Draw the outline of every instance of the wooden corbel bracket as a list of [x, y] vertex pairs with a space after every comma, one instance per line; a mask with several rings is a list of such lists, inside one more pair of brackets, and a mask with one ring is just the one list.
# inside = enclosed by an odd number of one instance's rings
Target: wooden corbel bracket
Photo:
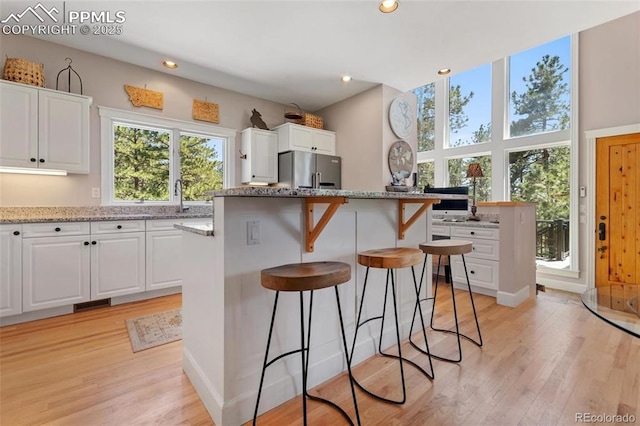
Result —
[[[306, 212], [305, 219], [306, 252], [314, 252], [314, 243], [337, 210], [341, 204], [347, 203], [346, 197], [309, 197], [305, 199], [305, 208]], [[313, 210], [315, 204], [329, 204], [318, 223], [314, 226]]]
[[[440, 202], [440, 200], [436, 198], [431, 198], [427, 199], [399, 199], [399, 207], [398, 224], [398, 239], [403, 240], [405, 237], [405, 233], [409, 227], [413, 225], [423, 213], [425, 213], [427, 209], [430, 205], [435, 204]], [[409, 203], [415, 204], [417, 203], [422, 204], [416, 212], [405, 222], [404, 218], [405, 216], [405, 204]]]

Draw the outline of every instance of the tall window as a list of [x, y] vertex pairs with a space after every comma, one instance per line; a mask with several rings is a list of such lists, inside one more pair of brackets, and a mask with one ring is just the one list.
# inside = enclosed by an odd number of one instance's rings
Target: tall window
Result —
[[417, 121], [418, 151], [429, 151], [434, 149], [435, 139], [435, 84], [432, 83], [418, 88], [413, 91], [417, 99]]
[[483, 156], [451, 159], [447, 160], [449, 181], [449, 186], [469, 186], [471, 194], [473, 179], [467, 177], [467, 171], [470, 163], [479, 163], [483, 172], [484, 178], [476, 178], [476, 201], [478, 202], [491, 200], [491, 155]]
[[233, 149], [228, 146], [234, 144], [235, 132], [234, 130], [149, 116], [104, 108], [100, 108], [102, 132], [102, 184], [103, 204], [152, 203], [172, 204], [179, 200], [180, 194], [175, 191], [177, 179], [181, 180], [183, 200], [189, 202], [211, 202], [204, 192], [228, 186], [233, 172], [225, 165], [233, 162], [224, 160]]
[[542, 133], [570, 128], [570, 95], [571, 91], [570, 66], [570, 36], [546, 44], [509, 57], [509, 111], [510, 135], [514, 137]]
[[449, 86], [449, 146], [452, 147], [487, 142], [491, 141], [491, 63], [484, 66], [451, 77]]
[[422, 191], [426, 186], [431, 187], [435, 187], [434, 161], [418, 163], [418, 186]]
[[571, 172], [572, 162], [577, 160], [577, 146], [575, 114], [572, 110], [572, 91], [576, 86], [572, 62], [578, 58], [572, 52], [573, 37], [565, 37], [413, 90], [418, 100], [418, 167], [421, 182], [433, 176], [433, 186], [472, 185], [466, 174], [469, 162], [480, 162], [485, 177], [477, 179], [477, 201], [519, 200], [537, 203], [537, 253], [539, 270], [549, 271], [560, 269], [573, 271], [564, 275], [577, 276], [577, 256], [572, 256], [572, 250], [577, 250], [577, 196], [575, 192], [577, 174]]

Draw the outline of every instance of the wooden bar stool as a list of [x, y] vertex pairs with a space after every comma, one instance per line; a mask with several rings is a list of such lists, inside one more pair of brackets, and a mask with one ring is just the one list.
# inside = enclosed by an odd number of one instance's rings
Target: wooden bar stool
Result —
[[[358, 263], [367, 267], [359, 307], [355, 333], [349, 363], [351, 363], [355, 348], [359, 328], [368, 322], [374, 320], [381, 319], [380, 338], [378, 345], [378, 351], [382, 356], [394, 358], [399, 360], [403, 396], [401, 400], [394, 400], [382, 397], [368, 390], [354, 378], [352, 379], [360, 389], [369, 395], [382, 401], [397, 404], [403, 404], [406, 400], [406, 389], [403, 362], [411, 364], [431, 380], [434, 376], [432, 362], [429, 356], [430, 372], [425, 371], [422, 367], [402, 356], [395, 283], [394, 270], [398, 268], [411, 267], [416, 297], [416, 303], [419, 299], [419, 289], [416, 279], [414, 267], [423, 261], [424, 256], [421, 250], [414, 248], [389, 248], [364, 251], [358, 254]], [[369, 318], [361, 321], [364, 302], [370, 268], [387, 269], [386, 283], [382, 315]], [[392, 292], [398, 355], [383, 353], [381, 346], [389, 287]], [[426, 330], [423, 334], [427, 351], [421, 351], [429, 355]], [[418, 303], [418, 308], [422, 324], [424, 325], [422, 311]]]
[[[469, 295], [476, 325], [478, 336], [478, 340], [473, 339], [459, 332], [459, 326], [453, 280], [451, 280], [451, 294], [454, 313], [455, 325], [455, 331], [433, 327], [433, 322], [435, 310], [439, 276], [437, 274], [434, 293], [433, 297], [420, 300], [414, 310], [414, 317], [421, 301], [429, 300], [433, 300], [433, 307], [429, 324], [430, 328], [436, 331], [454, 334], [457, 336], [458, 352], [458, 359], [447, 358], [430, 353], [432, 357], [445, 361], [454, 362], [459, 362], [462, 360], [461, 337], [462, 337], [481, 347], [483, 344], [479, 324], [472, 293], [464, 254], [472, 252], [473, 246], [472, 241], [460, 240], [437, 240], [420, 244], [419, 247], [425, 254], [438, 255], [438, 270], [440, 266], [442, 257], [446, 255], [449, 266], [451, 262], [450, 256], [455, 255], [461, 255], [463, 262]], [[416, 349], [425, 352], [415, 344], [411, 338], [413, 331], [414, 321], [412, 321], [409, 341]], [[422, 285], [422, 278], [425, 272], [427, 258], [425, 255], [425, 263], [422, 270], [420, 285]]]
[[[308, 393], [307, 384], [313, 299], [314, 291], [334, 286], [343, 342], [354, 406], [358, 425], [360, 425], [360, 418], [352, 376], [339, 294], [337, 286], [351, 279], [351, 265], [341, 262], [309, 262], [283, 265], [261, 271], [261, 283], [263, 287], [276, 291], [267, 343], [253, 421], [255, 426], [266, 368], [275, 362], [289, 355], [300, 353], [302, 362], [302, 378], [303, 390], [302, 395], [304, 424], [307, 424], [306, 398], [329, 404], [336, 409], [354, 426], [353, 422], [345, 411], [335, 403]], [[287, 352], [276, 357], [269, 361], [268, 357], [277, 308], [279, 294], [281, 291], [288, 292], [299, 292], [300, 302], [300, 329], [301, 345], [299, 349]], [[305, 335], [303, 291], [310, 291], [308, 329], [305, 344]]]

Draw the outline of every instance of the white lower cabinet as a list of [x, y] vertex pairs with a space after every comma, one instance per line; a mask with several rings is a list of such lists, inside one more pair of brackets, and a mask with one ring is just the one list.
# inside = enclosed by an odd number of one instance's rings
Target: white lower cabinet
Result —
[[190, 224], [200, 224], [211, 223], [211, 218], [204, 219], [166, 219], [146, 220], [146, 291], [172, 287], [182, 286], [183, 271], [182, 246], [182, 231], [174, 228], [174, 225], [179, 223]]
[[165, 231], [148, 231], [146, 235], [146, 291], [182, 285], [182, 252], [181, 248], [182, 240], [182, 231], [176, 229]]
[[[467, 227], [461, 227], [451, 226], [451, 238], [467, 240], [473, 242], [473, 251], [465, 256], [466, 263], [470, 284], [473, 286], [481, 287], [493, 290], [498, 290], [499, 286], [499, 270], [500, 266], [499, 249], [499, 229], [495, 228]], [[451, 266], [454, 283], [462, 283], [466, 286], [466, 277], [464, 269], [464, 265], [460, 256], [453, 256], [451, 260]]]
[[25, 312], [73, 304], [88, 301], [90, 297], [90, 250], [89, 235], [74, 236], [47, 237], [37, 238], [24, 238], [22, 243], [23, 247], [22, 272], [23, 278], [23, 311]]
[[145, 232], [124, 232], [124, 233], [92, 235], [91, 250], [91, 299], [95, 300], [145, 291]]
[[18, 224], [16, 225], [0, 225], [0, 317], [22, 314], [22, 238], [21, 233], [22, 229], [22, 225]]
[[0, 317], [6, 317], [43, 309], [73, 305], [78, 303], [173, 287], [182, 286], [182, 231], [174, 228], [174, 223], [206, 223], [209, 219], [170, 219], [85, 222], [56, 222], [0, 225]]

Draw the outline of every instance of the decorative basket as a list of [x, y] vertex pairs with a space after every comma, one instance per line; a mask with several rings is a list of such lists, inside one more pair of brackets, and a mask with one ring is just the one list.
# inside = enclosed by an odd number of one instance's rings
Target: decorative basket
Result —
[[303, 112], [303, 118], [296, 121], [296, 123], [305, 126], [319, 129], [323, 129], [323, 117], [309, 113]]
[[39, 87], [45, 87], [44, 70], [43, 64], [34, 63], [20, 58], [8, 58], [7, 56], [5, 63], [3, 74], [3, 79], [6, 80]]

